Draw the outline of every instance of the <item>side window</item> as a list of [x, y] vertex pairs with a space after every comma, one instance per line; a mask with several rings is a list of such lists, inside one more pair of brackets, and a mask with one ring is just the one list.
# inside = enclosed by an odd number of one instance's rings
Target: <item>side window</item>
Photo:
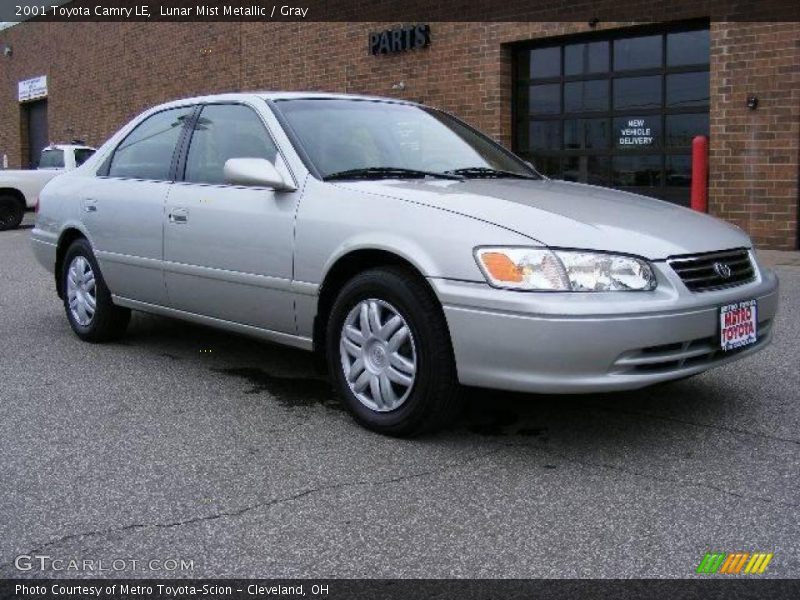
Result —
[[42, 151], [38, 169], [53, 169], [64, 168], [65, 165], [64, 160], [64, 151], [59, 149], [46, 149]]
[[75, 149], [74, 154], [76, 166], [80, 166], [94, 154], [96, 150], [88, 149]]
[[193, 107], [181, 107], [160, 112], [149, 117], [134, 129], [115, 150], [109, 169], [108, 176], [129, 178], [158, 180], [168, 180], [173, 154], [185, 119], [191, 114]]
[[186, 162], [184, 181], [200, 183], [224, 184], [224, 165], [227, 160], [233, 158], [264, 158], [275, 164], [277, 153], [277, 149], [257, 114], [247, 106], [232, 104], [222, 104], [205, 106], [195, 124]]

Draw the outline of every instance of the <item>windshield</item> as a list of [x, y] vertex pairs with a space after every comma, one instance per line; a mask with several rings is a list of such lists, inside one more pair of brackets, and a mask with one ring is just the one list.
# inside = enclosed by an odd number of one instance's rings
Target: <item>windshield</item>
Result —
[[64, 154], [63, 150], [57, 149], [44, 149], [41, 154], [40, 162], [38, 166], [39, 169], [53, 169], [64, 168]]
[[495, 143], [443, 112], [418, 106], [380, 101], [327, 99], [295, 99], [277, 101], [278, 107], [299, 139], [310, 160], [324, 178], [357, 170], [369, 169], [371, 173], [380, 174], [380, 169], [405, 169], [432, 174], [477, 169], [476, 174], [487, 170], [496, 171], [495, 176], [537, 176], [536, 172]]

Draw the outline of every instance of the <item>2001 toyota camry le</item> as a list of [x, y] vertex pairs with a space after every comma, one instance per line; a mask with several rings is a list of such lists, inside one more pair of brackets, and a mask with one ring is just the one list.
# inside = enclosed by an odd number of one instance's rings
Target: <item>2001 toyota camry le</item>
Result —
[[354, 418], [371, 430], [408, 436], [443, 423], [457, 406], [457, 384], [546, 393], [577, 393], [632, 389], [696, 374], [756, 352], [769, 342], [777, 303], [777, 277], [760, 265], [747, 235], [735, 226], [666, 202], [614, 190], [550, 180], [487, 137], [447, 113], [406, 101], [341, 95], [294, 93], [256, 93], [209, 96], [172, 102], [147, 111], [120, 130], [81, 167], [52, 181], [42, 192], [32, 240], [38, 260], [55, 274], [55, 284], [73, 331], [91, 343], [113, 339], [124, 332], [132, 309], [172, 316], [306, 349], [325, 352], [334, 386]]

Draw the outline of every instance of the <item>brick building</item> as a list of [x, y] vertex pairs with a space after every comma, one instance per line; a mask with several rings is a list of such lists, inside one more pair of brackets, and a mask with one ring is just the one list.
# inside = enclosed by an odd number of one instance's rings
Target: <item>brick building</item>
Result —
[[[374, 94], [419, 100], [451, 111], [531, 160], [549, 176], [618, 187], [688, 205], [691, 173], [691, 139], [696, 135], [709, 135], [709, 212], [743, 226], [763, 248], [791, 249], [798, 248], [798, 183], [800, 152], [800, 23], [717, 20], [705, 2], [694, 2], [680, 10], [665, 2], [648, 23], [613, 21], [429, 22], [430, 44], [414, 49], [385, 47], [376, 56], [370, 52], [370, 35], [394, 27], [390, 22], [210, 22], [90, 23], [24, 22], [0, 33], [0, 86], [0, 154], [9, 168], [30, 165], [43, 141], [65, 141], [76, 137], [97, 145], [142, 109], [174, 98], [225, 91], [262, 89], [313, 90]], [[46, 97], [20, 100], [19, 82], [46, 75]]]

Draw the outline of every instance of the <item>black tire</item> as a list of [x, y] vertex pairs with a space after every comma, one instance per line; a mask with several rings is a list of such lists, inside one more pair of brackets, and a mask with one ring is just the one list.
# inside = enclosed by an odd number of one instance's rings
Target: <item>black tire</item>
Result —
[[14, 196], [10, 195], [2, 195], [0, 198], [0, 231], [15, 229], [20, 225], [24, 216], [24, 207], [20, 200]]
[[[459, 404], [459, 388], [449, 332], [440, 303], [422, 278], [408, 269], [393, 266], [369, 270], [357, 275], [344, 285], [332, 307], [326, 330], [326, 352], [329, 371], [334, 388], [342, 402], [358, 423], [366, 428], [384, 434], [395, 436], [413, 436], [432, 431], [451, 421], [456, 415]], [[371, 409], [358, 399], [348, 383], [344, 371], [340, 346], [341, 333], [348, 315], [360, 302], [368, 299], [376, 299], [390, 304], [407, 323], [415, 349], [417, 366], [413, 384], [404, 402], [386, 413]]]
[[[124, 334], [130, 319], [131, 313], [129, 309], [114, 305], [90, 245], [86, 239], [80, 237], [70, 245], [65, 255], [63, 263], [61, 277], [65, 311], [69, 322], [76, 335], [84, 341], [95, 343], [115, 340]], [[90, 321], [86, 324], [81, 324], [71, 310], [68, 289], [68, 274], [73, 261], [79, 257], [83, 257], [89, 264], [94, 275], [95, 301], [96, 305], [94, 313]]]

